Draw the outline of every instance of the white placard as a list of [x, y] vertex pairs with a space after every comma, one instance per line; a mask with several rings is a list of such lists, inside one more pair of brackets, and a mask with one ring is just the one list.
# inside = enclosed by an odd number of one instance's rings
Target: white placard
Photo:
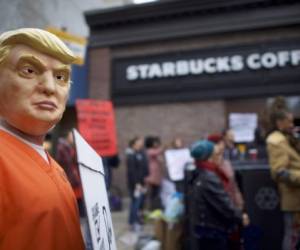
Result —
[[84, 199], [87, 213], [91, 239], [92, 237], [93, 250], [116, 250], [116, 246], [110, 211], [105, 183], [103, 166], [101, 157], [97, 154], [74, 128], [73, 134], [76, 147], [77, 157], [84, 196]]
[[229, 126], [232, 130], [234, 134], [235, 140], [235, 142], [250, 142], [254, 141], [255, 135], [255, 130], [257, 127], [257, 114], [255, 113], [231, 113], [229, 116]]
[[165, 157], [169, 176], [172, 181], [179, 181], [184, 179], [184, 169], [186, 164], [189, 163], [194, 162], [194, 161], [190, 154], [190, 150], [186, 148], [182, 149], [174, 149], [166, 150], [165, 153]]

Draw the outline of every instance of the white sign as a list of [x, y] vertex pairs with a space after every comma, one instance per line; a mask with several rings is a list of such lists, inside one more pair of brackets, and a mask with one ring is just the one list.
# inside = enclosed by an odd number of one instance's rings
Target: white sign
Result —
[[165, 151], [165, 155], [166, 163], [170, 179], [173, 181], [177, 181], [185, 179], [184, 178], [184, 169], [186, 164], [192, 162], [194, 162], [193, 158], [191, 157], [189, 149], [185, 148], [183, 149], [173, 149], [167, 150]]
[[84, 194], [84, 199], [87, 212], [89, 226], [91, 238], [92, 238], [93, 250], [116, 250], [116, 246], [110, 211], [104, 177], [104, 171], [101, 158], [89, 145], [74, 128], [73, 132], [76, 149], [80, 175]]
[[166, 78], [170, 77], [194, 75], [209, 74], [215, 74], [229, 72], [239, 72], [247, 68], [251, 70], [282, 68], [289, 66], [295, 67], [300, 65], [300, 52], [299, 48], [294, 50], [270, 51], [263, 53], [254, 53], [244, 56], [238, 54], [230, 56], [209, 57], [205, 58], [183, 59], [174, 61], [170, 60], [163, 62], [146, 63], [134, 65], [129, 65], [126, 69], [126, 79], [129, 81], [143, 80], [157, 78]]
[[255, 130], [257, 127], [257, 114], [253, 113], [231, 113], [229, 116], [229, 126], [232, 130], [234, 134], [235, 140], [235, 142], [250, 142], [254, 141], [255, 137]]

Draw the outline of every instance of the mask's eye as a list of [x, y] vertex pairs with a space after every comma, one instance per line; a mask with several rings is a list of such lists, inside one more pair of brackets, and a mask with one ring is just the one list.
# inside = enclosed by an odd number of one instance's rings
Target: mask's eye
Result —
[[54, 75], [55, 78], [58, 84], [63, 85], [68, 85], [70, 83], [69, 74], [69, 73], [63, 71], [61, 72], [56, 72]]
[[19, 68], [19, 74], [24, 77], [27, 78], [31, 78], [37, 75], [38, 73], [37, 69], [34, 66], [30, 65], [24, 65]]
[[65, 81], [66, 79], [67, 78], [63, 75], [57, 75], [56, 78], [58, 81]]

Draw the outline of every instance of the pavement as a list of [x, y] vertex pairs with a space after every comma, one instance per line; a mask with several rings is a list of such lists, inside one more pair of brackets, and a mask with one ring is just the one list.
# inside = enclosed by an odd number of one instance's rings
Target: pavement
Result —
[[115, 235], [116, 242], [117, 248], [119, 250], [135, 250], [135, 246], [139, 236], [144, 235], [148, 235], [152, 236], [154, 232], [153, 231], [153, 224], [150, 222], [144, 224], [143, 227], [140, 232], [133, 232], [129, 230], [128, 222], [128, 219], [129, 199], [125, 198], [124, 200], [123, 198], [123, 207], [122, 211], [118, 212], [113, 212], [111, 213], [112, 217], [113, 227]]

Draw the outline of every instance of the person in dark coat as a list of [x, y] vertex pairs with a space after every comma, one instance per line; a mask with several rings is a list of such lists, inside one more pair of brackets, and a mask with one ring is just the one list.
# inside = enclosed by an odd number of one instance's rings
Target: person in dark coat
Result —
[[192, 215], [193, 231], [194, 235], [197, 239], [199, 249], [220, 250], [228, 250], [228, 232], [237, 224], [242, 224], [242, 211], [235, 207], [227, 192], [225, 190], [226, 185], [228, 185], [228, 181], [225, 175], [218, 169], [218, 148], [211, 142], [207, 140], [202, 140], [195, 143], [191, 146], [191, 156], [195, 159], [195, 163], [197, 168], [197, 176], [194, 181], [192, 189]]
[[148, 173], [148, 164], [147, 157], [143, 149], [144, 141], [142, 137], [136, 137], [129, 141], [129, 146], [126, 150], [127, 175], [127, 182], [131, 201], [128, 221], [130, 226], [132, 230], [137, 231], [141, 226], [141, 219], [139, 215], [142, 209], [146, 190], [144, 180]]

